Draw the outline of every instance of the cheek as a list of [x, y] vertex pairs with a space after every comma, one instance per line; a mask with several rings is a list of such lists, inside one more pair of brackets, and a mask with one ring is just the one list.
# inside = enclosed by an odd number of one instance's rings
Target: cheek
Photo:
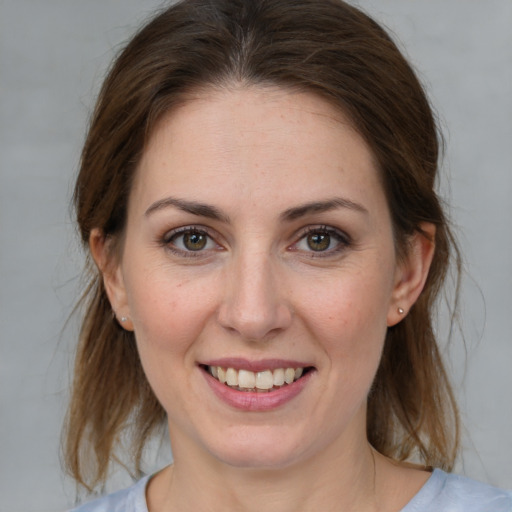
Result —
[[140, 347], [159, 352], [177, 352], [184, 351], [196, 339], [210, 315], [214, 303], [213, 294], [214, 287], [209, 286], [208, 280], [191, 279], [170, 269], [164, 269], [158, 268], [144, 273], [132, 274], [134, 276], [127, 286], [129, 305], [135, 328], [137, 341]]
[[391, 291], [390, 280], [383, 280], [380, 273], [365, 272], [364, 275], [352, 274], [343, 276], [325, 283], [318, 283], [314, 293], [304, 293], [304, 309], [308, 311], [304, 316], [308, 325], [308, 329], [334, 365], [341, 363], [352, 368], [373, 367], [378, 364], [387, 328], [387, 316]]
[[129, 283], [129, 303], [135, 329], [135, 334], [139, 355], [147, 378], [158, 399], [168, 413], [189, 407], [183, 397], [189, 396], [186, 388], [189, 377], [195, 369], [195, 351], [201, 342], [201, 334], [211, 314], [213, 300], [208, 286], [200, 280], [196, 281], [159, 271], [140, 274]]

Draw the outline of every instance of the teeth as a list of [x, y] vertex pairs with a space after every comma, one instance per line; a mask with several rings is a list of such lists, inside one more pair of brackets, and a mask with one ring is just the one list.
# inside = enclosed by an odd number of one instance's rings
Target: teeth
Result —
[[285, 370], [281, 368], [274, 370], [273, 375], [273, 382], [274, 386], [280, 386], [284, 385], [285, 381]]
[[265, 392], [272, 390], [274, 388], [278, 388], [286, 384], [291, 384], [302, 376], [304, 368], [280, 368], [273, 370], [267, 370], [259, 372], [254, 372], [242, 369], [238, 370], [231, 368], [225, 368], [217, 366], [209, 366], [208, 369], [211, 375], [222, 383], [239, 390]]
[[257, 380], [255, 376], [254, 372], [243, 370], [239, 370], [238, 375], [238, 386], [242, 388], [251, 389], [256, 387], [256, 382]]
[[[220, 367], [216, 367], [217, 371], [217, 379], [222, 383], [226, 383], [226, 371], [225, 369]], [[215, 378], [215, 376], [212, 371], [212, 374]]]
[[287, 368], [284, 373], [285, 381], [288, 384], [292, 383], [294, 381], [295, 377], [295, 370], [292, 368]]
[[271, 389], [273, 386], [273, 375], [272, 371], [268, 370], [262, 372], [258, 372], [256, 375], [256, 388], [266, 390]]
[[226, 383], [230, 386], [238, 386], [238, 372], [234, 369], [229, 367], [226, 371]]

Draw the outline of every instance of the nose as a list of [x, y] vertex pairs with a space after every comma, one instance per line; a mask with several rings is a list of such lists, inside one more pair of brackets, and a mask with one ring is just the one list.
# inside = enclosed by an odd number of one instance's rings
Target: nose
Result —
[[223, 293], [223, 299], [218, 311], [218, 321], [226, 329], [237, 334], [248, 341], [259, 341], [268, 339], [279, 332], [285, 330], [291, 323], [293, 314], [291, 306], [284, 296], [282, 284], [276, 264], [268, 254], [252, 254], [233, 261], [227, 273]]

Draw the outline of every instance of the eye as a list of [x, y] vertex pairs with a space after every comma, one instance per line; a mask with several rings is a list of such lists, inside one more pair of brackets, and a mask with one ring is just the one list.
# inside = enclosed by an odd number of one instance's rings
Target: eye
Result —
[[198, 253], [218, 248], [219, 247], [208, 233], [202, 229], [190, 227], [185, 227], [167, 233], [164, 238], [164, 245], [165, 245], [174, 252], [182, 254], [191, 253]]
[[189, 232], [182, 235], [181, 236], [182, 243], [185, 248], [192, 251], [198, 251], [203, 249], [207, 246], [208, 240], [207, 235], [197, 232]]
[[340, 252], [350, 244], [350, 241], [348, 236], [334, 228], [324, 226], [320, 227], [310, 227], [292, 247], [293, 250], [312, 253], [318, 253], [318, 256], [323, 255], [328, 256]]
[[328, 250], [331, 245], [332, 240], [331, 239], [331, 235], [327, 233], [313, 233], [306, 236], [305, 240], [308, 247], [309, 248], [314, 251], [323, 251]]

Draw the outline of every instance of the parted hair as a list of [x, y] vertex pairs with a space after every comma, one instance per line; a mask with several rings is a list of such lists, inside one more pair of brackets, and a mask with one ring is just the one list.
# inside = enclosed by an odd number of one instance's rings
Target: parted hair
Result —
[[[128, 43], [115, 60], [102, 86], [86, 137], [74, 194], [74, 203], [80, 235], [87, 252], [91, 230], [96, 228], [113, 241], [122, 241], [131, 186], [140, 158], [158, 120], [193, 92], [236, 85], [277, 87], [308, 92], [323, 98], [349, 118], [372, 151], [381, 177], [391, 214], [397, 255], [405, 254], [409, 237], [426, 221], [436, 225], [434, 257], [423, 292], [406, 317], [387, 331], [382, 359], [368, 399], [367, 434], [370, 443], [381, 453], [399, 461], [413, 459], [427, 465], [451, 469], [458, 450], [458, 412], [433, 330], [433, 316], [441, 289], [451, 267], [460, 272], [460, 257], [436, 190], [441, 138], [435, 116], [415, 72], [383, 28], [359, 9], [339, 0], [183, 0], [158, 13]], [[78, 309], [83, 315], [74, 369], [73, 387], [64, 433], [64, 453], [67, 468], [76, 481], [90, 489], [106, 480], [110, 462], [122, 459], [135, 474], [140, 472], [145, 444], [167, 417], [152, 391], [141, 367], [133, 333], [121, 328], [112, 313], [99, 271], [88, 256], [86, 268], [87, 284]]]

